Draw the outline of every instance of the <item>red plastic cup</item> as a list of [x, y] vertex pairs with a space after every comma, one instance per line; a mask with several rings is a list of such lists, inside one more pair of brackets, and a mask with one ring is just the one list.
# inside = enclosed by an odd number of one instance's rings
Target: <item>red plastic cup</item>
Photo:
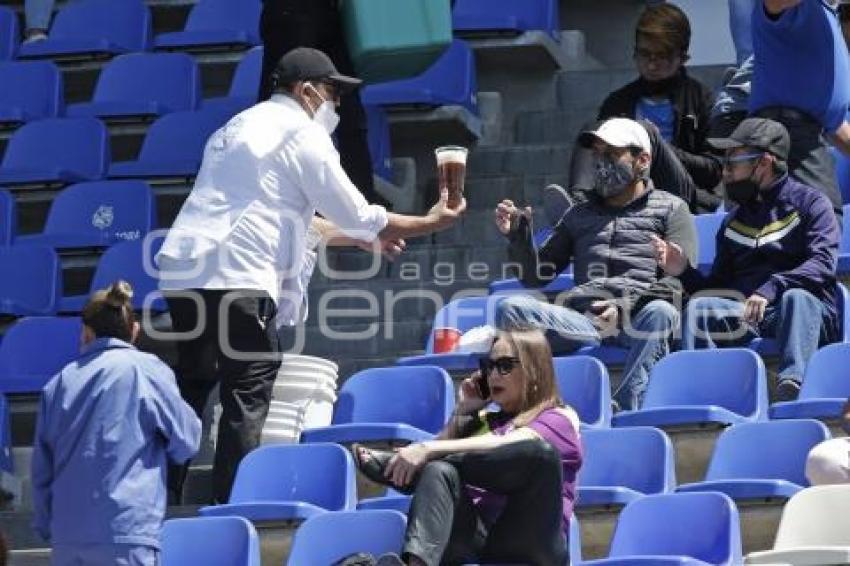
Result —
[[446, 353], [454, 351], [457, 347], [460, 341], [462, 334], [457, 328], [436, 328], [433, 333], [433, 353]]

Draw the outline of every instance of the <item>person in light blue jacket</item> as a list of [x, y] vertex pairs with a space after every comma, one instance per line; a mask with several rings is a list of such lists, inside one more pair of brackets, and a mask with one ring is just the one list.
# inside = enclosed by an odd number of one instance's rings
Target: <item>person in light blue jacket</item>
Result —
[[52, 565], [154, 565], [158, 563], [160, 531], [166, 508], [166, 462], [182, 463], [193, 457], [199, 446], [201, 424], [194, 411], [181, 399], [172, 370], [153, 355], [138, 351], [132, 345], [140, 331], [131, 307], [132, 288], [121, 280], [94, 295], [83, 311], [82, 354], [52, 378], [43, 390], [38, 417], [32, 465], [34, 529], [52, 544]]

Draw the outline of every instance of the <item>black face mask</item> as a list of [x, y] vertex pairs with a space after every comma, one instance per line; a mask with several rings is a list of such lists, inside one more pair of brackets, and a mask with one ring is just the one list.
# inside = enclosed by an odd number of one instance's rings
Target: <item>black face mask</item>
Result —
[[744, 205], [754, 200], [759, 190], [759, 183], [754, 180], [755, 170], [755, 166], [749, 177], [736, 181], [732, 181], [725, 183], [725, 189], [727, 197], [738, 205]]

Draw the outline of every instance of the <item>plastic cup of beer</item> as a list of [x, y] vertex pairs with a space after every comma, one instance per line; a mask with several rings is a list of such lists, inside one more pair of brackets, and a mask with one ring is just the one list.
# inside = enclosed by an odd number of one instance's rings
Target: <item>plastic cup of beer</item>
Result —
[[439, 189], [447, 188], [449, 193], [448, 198], [448, 206], [451, 208], [457, 208], [460, 204], [463, 197], [468, 149], [460, 146], [445, 146], [435, 149], [438, 170]]

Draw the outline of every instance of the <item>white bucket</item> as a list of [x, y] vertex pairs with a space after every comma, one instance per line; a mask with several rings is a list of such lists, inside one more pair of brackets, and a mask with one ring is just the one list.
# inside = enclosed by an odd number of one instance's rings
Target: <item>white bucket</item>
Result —
[[329, 370], [335, 374], [337, 374], [339, 368], [335, 362], [314, 356], [291, 354], [282, 354], [282, 367], [285, 367], [291, 363], [304, 363], [323, 367]]
[[336, 399], [337, 375], [337, 366], [333, 362], [309, 356], [285, 355], [273, 387], [273, 395], [267, 420], [263, 430], [263, 438], [269, 435], [270, 441], [284, 442], [297, 442], [300, 432], [306, 428], [325, 426], [330, 424]]

